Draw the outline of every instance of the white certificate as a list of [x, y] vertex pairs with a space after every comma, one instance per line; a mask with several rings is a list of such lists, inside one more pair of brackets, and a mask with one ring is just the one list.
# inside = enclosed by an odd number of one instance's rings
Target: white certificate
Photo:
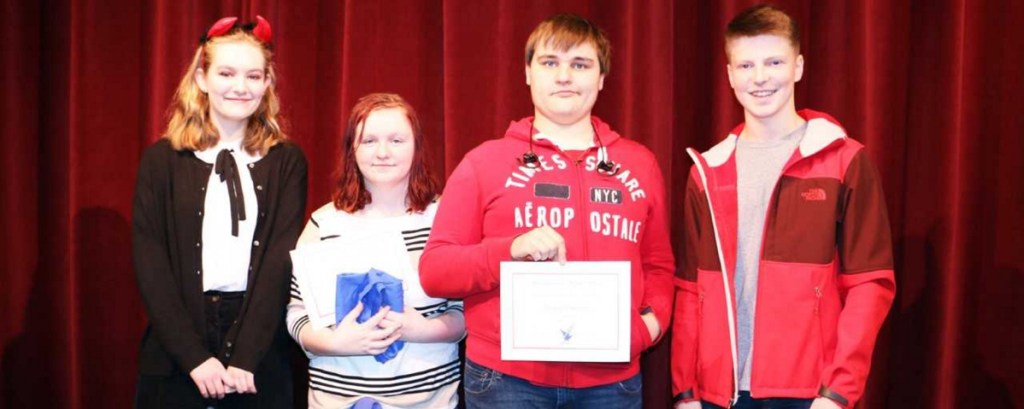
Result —
[[381, 232], [349, 235], [304, 245], [290, 252], [293, 266], [293, 273], [298, 283], [305, 309], [314, 328], [323, 328], [335, 324], [335, 311], [337, 276], [342, 273], [367, 273], [371, 268], [386, 272], [397, 278], [407, 277], [411, 269], [401, 236], [393, 237], [398, 233], [387, 233]]
[[568, 262], [563, 265], [556, 262], [502, 262], [500, 273], [501, 325], [501, 360], [509, 360], [581, 362], [628, 362], [630, 358], [631, 322], [631, 275], [629, 261], [608, 261], [604, 262]]

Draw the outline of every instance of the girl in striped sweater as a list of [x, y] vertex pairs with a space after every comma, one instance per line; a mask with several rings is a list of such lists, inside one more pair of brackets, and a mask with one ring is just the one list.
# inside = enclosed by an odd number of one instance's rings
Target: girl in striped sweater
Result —
[[[364, 306], [358, 305], [337, 324], [326, 328], [315, 328], [311, 325], [300, 289], [294, 277], [287, 317], [289, 331], [310, 357], [309, 407], [346, 408], [364, 398], [371, 398], [386, 408], [454, 408], [457, 403], [457, 389], [460, 378], [458, 343], [465, 335], [462, 301], [428, 297], [419, 284], [418, 263], [436, 212], [438, 185], [431, 176], [426, 160], [421, 128], [413, 108], [399, 96], [392, 94], [371, 94], [360, 99], [349, 118], [343, 142], [344, 152], [332, 201], [314, 212], [299, 240], [297, 247], [323, 241], [359, 237], [371, 254], [405, 254], [407, 259], [380, 261], [393, 267], [386, 271], [402, 281], [404, 312], [392, 311], [385, 307], [362, 324], [355, 321]], [[393, 359], [380, 363], [374, 358], [399, 339], [406, 342]]]

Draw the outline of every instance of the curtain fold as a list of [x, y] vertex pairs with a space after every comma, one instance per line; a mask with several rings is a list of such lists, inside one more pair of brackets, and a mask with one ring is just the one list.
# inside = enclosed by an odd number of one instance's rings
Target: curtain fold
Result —
[[[304, 149], [310, 164], [309, 212], [328, 201], [348, 111], [359, 97], [371, 92], [396, 92], [408, 99], [420, 114], [435, 172], [442, 178], [477, 144], [501, 135], [510, 121], [533, 114], [522, 60], [526, 38], [536, 24], [553, 13], [574, 12], [592, 19], [607, 32], [613, 47], [612, 66], [594, 111], [624, 135], [654, 150], [664, 174], [672, 215], [677, 216], [690, 163], [685, 148], [709, 149], [743, 118], [727, 81], [722, 32], [729, 18], [755, 1], [613, 0], [302, 0], [138, 1], [123, 0], [1, 0], [0, 126], [6, 141], [0, 156], [0, 309], [0, 407], [129, 407], [134, 393], [137, 348], [146, 319], [131, 267], [130, 213], [134, 175], [141, 150], [161, 136], [172, 95], [204, 31], [221, 15], [266, 16], [273, 26], [282, 113], [287, 133]], [[1024, 161], [1023, 106], [1024, 2], [956, 0], [834, 1], [786, 0], [775, 2], [801, 22], [805, 75], [797, 87], [797, 106], [827, 111], [844, 124], [850, 136], [864, 143], [882, 175], [894, 239], [898, 295], [878, 342], [862, 408], [1024, 407], [1024, 308], [1018, 300], [1024, 299]], [[645, 408], [670, 407], [667, 341], [644, 356]], [[682, 217], [672, 217], [673, 240], [682, 237]], [[304, 404], [304, 384], [298, 383], [297, 404]]]

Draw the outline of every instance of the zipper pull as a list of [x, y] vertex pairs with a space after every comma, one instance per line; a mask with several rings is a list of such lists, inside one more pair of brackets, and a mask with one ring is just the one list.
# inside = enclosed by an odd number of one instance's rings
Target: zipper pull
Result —
[[822, 295], [822, 291], [820, 286], [815, 286], [814, 289], [817, 300], [815, 307], [815, 314], [818, 314], [820, 309], [820, 303]]

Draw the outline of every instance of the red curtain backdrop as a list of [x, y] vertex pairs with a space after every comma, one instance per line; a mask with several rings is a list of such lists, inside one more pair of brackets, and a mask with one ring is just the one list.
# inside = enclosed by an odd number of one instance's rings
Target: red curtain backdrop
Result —
[[[402, 93], [420, 112], [437, 172], [447, 175], [472, 146], [500, 135], [510, 121], [533, 113], [523, 73], [523, 45], [533, 26], [555, 12], [574, 12], [591, 18], [607, 31], [614, 48], [612, 67], [595, 111], [627, 137], [640, 141], [656, 152], [676, 214], [689, 161], [684, 148], [707, 149], [743, 118], [726, 80], [721, 32], [728, 19], [752, 1], [594, 0], [410, 0], [406, 1], [162, 0], [0, 0], [0, 88], [0, 128], [5, 146], [0, 152], [0, 349], [0, 408], [129, 408], [134, 391], [137, 349], [145, 319], [130, 261], [130, 204], [139, 151], [159, 137], [173, 90], [205, 29], [220, 16], [262, 14], [273, 24], [283, 110], [291, 137], [302, 146], [310, 162], [310, 209], [327, 202], [345, 116], [357, 97], [375, 90]], [[951, 0], [893, 0], [833, 1], [788, 0], [777, 2], [802, 22], [806, 75], [798, 85], [797, 106], [827, 111], [844, 123], [850, 135], [866, 144], [884, 179], [895, 245], [898, 296], [879, 340], [863, 408], [1024, 407], [1024, 247], [1024, 159], [1023, 129], [1024, 3], [1015, 1]], [[644, 358], [646, 408], [667, 408], [670, 401], [667, 341]], [[673, 239], [679, 239], [681, 218], [672, 218]]]

